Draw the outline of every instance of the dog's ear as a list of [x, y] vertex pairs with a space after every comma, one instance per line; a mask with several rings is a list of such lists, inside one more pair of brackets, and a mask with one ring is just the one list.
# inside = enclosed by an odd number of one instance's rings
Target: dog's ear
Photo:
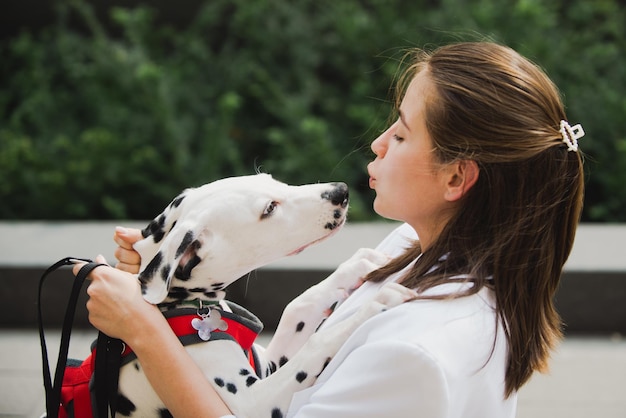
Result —
[[175, 225], [180, 216], [183, 202], [192, 189], [186, 189], [173, 200], [164, 210], [164, 211], [151, 221], [141, 232], [144, 239], [135, 243], [133, 247], [139, 254], [141, 258], [140, 272], [147, 268], [149, 261], [153, 260], [162, 246], [162, 241]]
[[150, 303], [155, 304], [161, 303], [168, 295], [172, 279], [176, 274], [189, 276], [192, 268], [200, 262], [195, 252], [199, 244], [194, 235], [194, 231], [182, 225], [176, 225], [165, 237], [161, 242], [158, 252], [140, 272], [138, 278], [141, 284], [144, 299]]

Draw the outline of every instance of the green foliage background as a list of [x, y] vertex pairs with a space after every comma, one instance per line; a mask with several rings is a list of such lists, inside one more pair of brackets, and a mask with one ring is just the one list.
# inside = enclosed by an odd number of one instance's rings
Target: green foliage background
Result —
[[0, 43], [0, 219], [152, 219], [181, 189], [231, 175], [253, 174], [257, 168], [293, 184], [322, 181], [346, 181], [351, 187], [353, 221], [373, 218], [365, 166], [371, 157], [368, 145], [387, 124], [389, 90], [404, 48], [416, 46], [427, 47], [460, 40], [477, 40], [485, 36], [508, 45], [542, 65], [563, 92], [570, 122], [582, 122], [587, 134], [581, 142], [589, 176], [584, 221], [626, 222], [626, 35], [626, 6], [618, 0], [418, 0], [409, 3], [399, 0], [208, 0], [200, 5], [189, 25], [171, 26], [149, 2], [133, 8], [112, 7], [106, 19], [97, 18], [88, 2], [59, 0], [57, 22], [36, 33], [25, 31]]

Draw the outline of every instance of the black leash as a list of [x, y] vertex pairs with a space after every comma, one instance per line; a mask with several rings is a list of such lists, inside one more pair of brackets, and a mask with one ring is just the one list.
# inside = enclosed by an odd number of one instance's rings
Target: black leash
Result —
[[106, 418], [108, 415], [107, 406], [111, 417], [115, 418], [115, 414], [118, 396], [118, 387], [119, 373], [121, 365], [122, 352], [124, 351], [124, 343], [118, 339], [112, 338], [101, 332], [98, 333], [94, 374], [94, 380], [96, 404], [96, 412], [94, 412], [95, 417], [100, 418]]
[[[57, 418], [61, 400], [61, 391], [68, 355], [70, 337], [78, 298], [83, 284], [87, 276], [96, 268], [107, 264], [96, 263], [89, 259], [76, 258], [69, 257], [60, 260], [48, 268], [40, 278], [38, 296], [38, 321], [40, 341], [42, 353], [43, 379], [46, 398], [46, 418]], [[75, 264], [77, 262], [87, 262], [76, 275], [68, 302], [63, 323], [60, 346], [54, 378], [54, 382], [52, 381], [44, 332], [42, 308], [42, 290], [44, 281], [49, 274], [61, 267]], [[115, 417], [115, 401], [117, 397], [117, 385], [123, 344], [120, 340], [109, 337], [100, 332], [97, 343], [94, 376], [96, 407], [94, 413], [99, 418], [106, 418], [110, 407], [111, 417]]]

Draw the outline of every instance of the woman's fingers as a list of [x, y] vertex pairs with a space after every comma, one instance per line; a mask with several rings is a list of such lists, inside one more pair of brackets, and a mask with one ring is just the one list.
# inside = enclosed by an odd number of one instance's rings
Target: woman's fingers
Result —
[[132, 245], [139, 241], [144, 238], [143, 237], [140, 230], [132, 228], [116, 227], [114, 235], [114, 240], [118, 245], [118, 246], [114, 254], [118, 262], [115, 267], [120, 270], [135, 274], [139, 273], [141, 260], [140, 256], [134, 249]]
[[138, 253], [134, 250], [130, 250], [120, 247], [115, 250], [114, 255], [119, 262], [114, 266], [119, 269], [133, 274], [137, 274], [139, 272], [141, 259]]
[[[84, 262], [80, 261], [82, 262], [75, 262], [72, 268], [72, 271], [75, 276], [79, 273], [80, 269], [88, 263]], [[108, 263], [103, 255], [99, 255], [94, 259], [95, 263], [104, 264], [108, 267]], [[91, 276], [93, 273], [93, 269], [89, 276], [86, 277], [86, 279], [91, 280]]]
[[[156, 307], [145, 302], [142, 295], [140, 285], [134, 276], [106, 264], [106, 260], [102, 255], [98, 255], [95, 260], [96, 263], [105, 264], [92, 270], [86, 278], [90, 281], [87, 291], [89, 298], [86, 305], [89, 312], [89, 320], [93, 326], [110, 336], [126, 340], [131, 338], [137, 331], [134, 318], [142, 317]], [[73, 266], [73, 272], [76, 276], [80, 270], [86, 263], [80, 262]]]
[[77, 276], [81, 268], [86, 264], [88, 263], [84, 262], [75, 262], [72, 268], [72, 273], [73, 271], [74, 276]]
[[[87, 307], [91, 324], [108, 335], [119, 338], [125, 339], [130, 337], [134, 331], [132, 319], [142, 315], [143, 310], [150, 307], [143, 299], [139, 283], [134, 276], [109, 266], [102, 266], [94, 269], [87, 277], [90, 281], [87, 291], [88, 296]], [[106, 262], [103, 257], [99, 256], [95, 260], [100, 263]], [[80, 269], [80, 266], [75, 266], [75, 269]]]
[[114, 237], [114, 241], [121, 247], [131, 250], [134, 244], [139, 241], [143, 239], [142, 235], [141, 230], [133, 228], [127, 228], [119, 226], [115, 228]]

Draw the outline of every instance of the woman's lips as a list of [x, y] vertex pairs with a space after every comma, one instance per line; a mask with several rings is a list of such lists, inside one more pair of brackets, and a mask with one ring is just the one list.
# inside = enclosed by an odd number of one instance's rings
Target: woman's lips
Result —
[[369, 187], [372, 189], [374, 189], [376, 184], [376, 178], [373, 174], [373, 162], [368, 163], [367, 172], [369, 176]]

